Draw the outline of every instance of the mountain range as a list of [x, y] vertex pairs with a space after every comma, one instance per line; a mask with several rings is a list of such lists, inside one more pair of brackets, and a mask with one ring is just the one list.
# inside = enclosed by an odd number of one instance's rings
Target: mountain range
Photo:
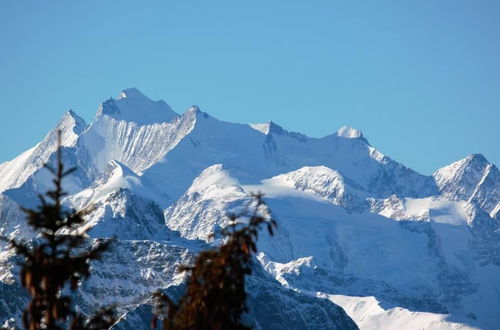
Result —
[[[163, 101], [152, 101], [133, 87], [99, 105], [95, 119], [89, 125], [72, 110], [66, 113], [55, 128], [39, 143], [10, 161], [0, 164], [0, 234], [16, 239], [31, 239], [34, 235], [26, 225], [21, 207], [36, 207], [39, 195], [51, 187], [51, 175], [42, 165], [56, 161], [57, 132], [62, 131], [62, 152], [65, 165], [78, 168], [65, 181], [65, 206], [77, 209], [95, 205], [86, 224], [90, 242], [105, 237], [116, 237], [116, 243], [103, 262], [95, 262], [93, 274], [74, 298], [83, 312], [91, 311], [96, 305], [115, 303], [121, 316], [116, 328], [148, 329], [151, 310], [151, 293], [160, 288], [178, 296], [184, 288], [185, 276], [176, 272], [178, 265], [188, 263], [200, 251], [222, 241], [216, 233], [228, 223], [226, 214], [240, 210], [251, 201], [251, 193], [263, 192], [271, 215], [279, 222], [275, 237], [262, 233], [252, 275], [247, 280], [249, 311], [244, 320], [257, 329], [500, 329], [500, 171], [481, 154], [473, 154], [440, 169], [431, 175], [423, 175], [384, 155], [371, 145], [361, 131], [346, 126], [323, 138], [314, 138], [284, 129], [275, 123], [239, 124], [221, 121], [193, 106], [180, 115]], [[0, 254], [0, 324], [13, 328], [28, 298], [16, 281], [17, 268], [13, 252], [2, 246]], [[213, 232], [216, 240], [208, 239]]]

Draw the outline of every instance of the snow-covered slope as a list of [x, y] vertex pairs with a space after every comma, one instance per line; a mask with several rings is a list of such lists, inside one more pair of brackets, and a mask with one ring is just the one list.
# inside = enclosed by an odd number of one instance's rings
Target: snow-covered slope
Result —
[[[277, 219], [279, 227], [274, 238], [262, 232], [254, 275], [248, 279], [250, 312], [245, 319], [258, 329], [295, 329], [354, 328], [353, 319], [361, 329], [457, 329], [494, 329], [500, 322], [496, 307], [500, 304], [500, 182], [499, 169], [482, 155], [473, 155], [436, 171], [432, 176], [422, 175], [382, 154], [370, 144], [360, 130], [345, 126], [324, 138], [314, 138], [286, 130], [273, 122], [261, 124], [238, 124], [221, 121], [193, 106], [179, 116], [163, 101], [152, 101], [134, 87], [100, 105], [95, 120], [88, 125], [70, 110], [43, 141], [11, 161], [0, 164], [0, 234], [26, 239], [32, 236], [24, 221], [20, 206], [36, 206], [38, 194], [50, 188], [51, 178], [43, 164], [54, 163], [57, 131], [61, 130], [65, 165], [78, 167], [64, 182], [69, 193], [64, 202], [66, 206], [79, 209], [94, 205], [86, 224], [90, 238], [117, 237], [116, 245], [106, 263], [100, 264], [77, 300], [84, 310], [89, 310], [99, 303], [116, 302], [123, 317], [117, 328], [146, 328], [150, 314], [149, 295], [157, 289], [180, 291], [184, 278], [174, 271], [178, 264], [187, 262], [202, 249], [220, 242], [218, 231], [228, 223], [226, 214], [240, 211], [251, 202], [251, 193], [263, 192], [269, 206], [268, 213]], [[0, 322], [18, 316], [26, 298], [15, 283], [12, 254], [3, 247], [0, 256]], [[216, 240], [208, 241], [213, 232]]]
[[448, 320], [448, 315], [444, 314], [411, 311], [405, 308], [397, 307], [386, 309], [380, 306], [380, 302], [374, 297], [355, 297], [336, 295], [326, 295], [330, 300], [343, 307], [358, 325], [362, 329], [371, 330], [384, 329], [389, 330], [412, 329], [432, 329], [436, 330], [455, 329], [481, 329], [474, 326], [463, 325], [463, 320]]
[[84, 120], [77, 115], [74, 111], [69, 110], [63, 117], [58, 124], [55, 129], [50, 132], [42, 141], [32, 148], [24, 152], [13, 160], [4, 163], [0, 165], [0, 192], [13, 188], [16, 188], [23, 184], [36, 170], [42, 168], [56, 148], [57, 143], [57, 132], [61, 130], [61, 142], [63, 146], [68, 147], [74, 146], [80, 134], [84, 131], [87, 126]]
[[355, 186], [376, 196], [381, 197], [396, 193], [406, 196], [420, 196], [437, 192], [432, 178], [421, 175], [383, 155], [370, 145], [361, 133], [349, 135], [344, 127], [340, 132], [320, 139], [307, 137], [299, 133], [289, 132], [270, 121], [264, 133], [247, 125], [229, 123], [220, 121], [194, 107], [182, 116], [192, 118], [193, 128], [175, 147], [167, 153], [161, 161], [144, 171], [144, 176], [160, 186], [168, 187], [171, 196], [178, 199], [200, 172], [211, 165], [220, 163], [232, 170], [235, 178], [246, 184], [294, 170], [304, 166], [326, 166], [336, 170]]
[[215, 223], [220, 219], [225, 220], [226, 213], [231, 212], [235, 213], [237, 208], [242, 206], [241, 200], [247, 201], [249, 198], [238, 184], [237, 180], [231, 177], [221, 164], [217, 164], [206, 169], [194, 181], [192, 185], [179, 200], [165, 211], [165, 217], [167, 226], [172, 229], [178, 231], [185, 237], [191, 239], [202, 239], [207, 240], [210, 234], [225, 226], [228, 223]]
[[[294, 189], [300, 191], [309, 192], [325, 199], [336, 205], [342, 206], [349, 210], [364, 211], [367, 207], [367, 202], [362, 198], [370, 195], [366, 192], [362, 191], [362, 188], [355, 189], [356, 185], [354, 182], [349, 185], [349, 180], [336, 171], [324, 166], [316, 166], [314, 167], [306, 166], [289, 173], [279, 175], [267, 180], [263, 181], [266, 185], [266, 190], [273, 186], [279, 189], [279, 187]], [[258, 190], [260, 188], [256, 187], [254, 189]]]
[[136, 89], [128, 89], [123, 91], [119, 100], [111, 99], [105, 102], [100, 106], [95, 120], [81, 136], [81, 143], [92, 156], [92, 163], [98, 170], [102, 171], [110, 160], [117, 160], [139, 173], [156, 162], [170, 150], [192, 129], [193, 124], [187, 116], [180, 117], [163, 101], [152, 102]]
[[[469, 217], [466, 202], [447, 201], [441, 198], [404, 199], [403, 215], [409, 219], [397, 221], [367, 212], [353, 212], [333, 204], [321, 190], [305, 189], [301, 186], [296, 186], [285, 179], [312, 169], [305, 168], [293, 173], [264, 180], [262, 184], [237, 186], [237, 182], [226, 177], [221, 183], [213, 185], [210, 190], [192, 190], [201, 185], [201, 180], [214, 180], [206, 175], [211, 169], [205, 171], [171, 209], [167, 210], [167, 224], [181, 229], [181, 236], [203, 238], [204, 233], [211, 232], [225, 224], [220, 201], [225, 201], [225, 190], [239, 192], [239, 186], [246, 192], [261, 191], [266, 195], [268, 204], [279, 224], [278, 234], [272, 238], [263, 235], [259, 244], [259, 260], [267, 271], [286, 287], [325, 296], [336, 295], [348, 297], [377, 297], [381, 302], [381, 309], [390, 316], [379, 317], [389, 322], [394, 313], [398, 313], [410, 329], [425, 324], [445, 328], [453, 328], [458, 324], [464, 328], [482, 327], [486, 328], [498, 322], [494, 306], [488, 302], [500, 288], [498, 283], [485, 276], [496, 274], [500, 269], [492, 264], [485, 265], [474, 257], [478, 251], [475, 242], [482, 239], [472, 232], [468, 224]], [[226, 209], [229, 213], [235, 206], [244, 204], [248, 195], [237, 193], [227, 200]], [[313, 177], [316, 172], [332, 174], [331, 170], [315, 168], [311, 176], [311, 187], [323, 187], [328, 180], [318, 180]], [[198, 203], [205, 200], [205, 207], [197, 207], [192, 201], [194, 195]], [[200, 228], [200, 217], [209, 228]], [[364, 318], [357, 312], [350, 317]], [[421, 218], [411, 217], [422, 213], [426, 216]], [[218, 204], [214, 194], [220, 195]], [[213, 207], [218, 212], [208, 212]], [[345, 300], [346, 307], [352, 300]], [[394, 328], [403, 323], [394, 323]], [[189, 209], [191, 216], [185, 216]], [[374, 322], [369, 328], [377, 326]]]

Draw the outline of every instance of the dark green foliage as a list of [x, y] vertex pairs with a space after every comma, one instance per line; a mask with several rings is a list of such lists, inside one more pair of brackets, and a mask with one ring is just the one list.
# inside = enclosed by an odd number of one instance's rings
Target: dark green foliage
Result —
[[[222, 234], [226, 239], [225, 243], [215, 249], [203, 251], [196, 257], [193, 266], [183, 266], [178, 270], [191, 272], [186, 291], [177, 304], [165, 294], [159, 292], [155, 294], [156, 300], [156, 313], [151, 326], [156, 329], [158, 318], [162, 318], [164, 329], [208, 329], [212, 330], [235, 329], [250, 329], [241, 323], [241, 315], [247, 311], [245, 285], [245, 276], [252, 273], [251, 264], [252, 258], [256, 251], [256, 242], [261, 225], [265, 225], [272, 236], [277, 223], [273, 220], [262, 215], [266, 212], [265, 204], [260, 194], [254, 196], [256, 204], [252, 213], [245, 211], [238, 215], [229, 215], [230, 225], [222, 230]], [[243, 218], [248, 218], [247, 221], [237, 222]]]
[[72, 309], [70, 297], [62, 294], [63, 288], [68, 287], [73, 291], [77, 289], [80, 281], [90, 276], [90, 261], [99, 259], [104, 251], [108, 249], [110, 241], [98, 241], [90, 247], [86, 247], [85, 231], [81, 227], [89, 210], [77, 211], [62, 209], [61, 200], [66, 194], [62, 188], [62, 181], [64, 177], [71, 173], [74, 169], [65, 170], [61, 157], [60, 133], [57, 154], [57, 168], [46, 165], [47, 169], [54, 175], [54, 189], [47, 192], [45, 197], [40, 195], [41, 205], [36, 209], [25, 209], [28, 223], [40, 236], [31, 243], [10, 240], [10, 244], [23, 259], [21, 263], [20, 280], [22, 285], [31, 296], [31, 301], [23, 313], [23, 326], [28, 329], [61, 329], [67, 325], [72, 329], [108, 329], [116, 320], [113, 309], [109, 308], [100, 310], [90, 319], [78, 314]]

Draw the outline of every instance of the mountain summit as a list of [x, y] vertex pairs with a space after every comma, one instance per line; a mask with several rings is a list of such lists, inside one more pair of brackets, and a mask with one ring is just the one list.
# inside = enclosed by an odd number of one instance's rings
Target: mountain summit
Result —
[[105, 115], [118, 120], [123, 120], [129, 122], [133, 122], [139, 125], [148, 125], [156, 123], [169, 122], [178, 116], [165, 101], [161, 100], [157, 101], [153, 101], [148, 98], [137, 89], [135, 88], [129, 88], [122, 91], [117, 99], [110, 98], [101, 105], [98, 111], [98, 116]]
[[347, 126], [344, 126], [340, 128], [336, 133], [337, 136], [347, 138], [359, 138], [363, 137], [363, 136], [362, 132], [358, 130]]

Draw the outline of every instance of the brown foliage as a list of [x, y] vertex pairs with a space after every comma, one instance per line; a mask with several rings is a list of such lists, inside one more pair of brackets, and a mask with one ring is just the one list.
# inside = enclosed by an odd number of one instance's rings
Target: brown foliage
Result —
[[[191, 272], [186, 291], [177, 304], [165, 294], [158, 291], [155, 295], [156, 300], [155, 315], [152, 321], [152, 327], [156, 328], [158, 318], [163, 318], [163, 329], [206, 329], [214, 330], [237, 329], [250, 329], [241, 323], [241, 315], [247, 311], [245, 285], [245, 276], [252, 273], [251, 265], [252, 257], [256, 252], [256, 242], [261, 225], [265, 225], [271, 236], [276, 225], [274, 220], [262, 215], [265, 211], [265, 205], [261, 194], [253, 195], [255, 203], [254, 211], [249, 214], [248, 209], [237, 215], [229, 215], [230, 225], [222, 231], [222, 235], [226, 238], [226, 242], [219, 247], [211, 250], [202, 251], [196, 258], [193, 266], [183, 266], [178, 270]], [[237, 221], [242, 218], [249, 218], [243, 223]]]
[[27, 216], [27, 222], [39, 235], [39, 239], [35, 239], [31, 243], [20, 241], [10, 240], [10, 244], [23, 259], [21, 263], [20, 280], [22, 285], [31, 296], [31, 301], [23, 313], [22, 319], [24, 327], [31, 330], [40, 329], [62, 329], [67, 323], [71, 329], [107, 329], [116, 321], [113, 308], [101, 309], [89, 320], [73, 311], [70, 297], [63, 294], [62, 290], [67, 286], [72, 290], [76, 290], [81, 280], [90, 277], [90, 261], [99, 259], [104, 251], [109, 247], [110, 241], [100, 241], [89, 248], [85, 247], [84, 231], [77, 234], [70, 234], [81, 227], [84, 221], [84, 216], [90, 210], [82, 211], [64, 210], [61, 204], [61, 200], [66, 194], [62, 188], [62, 181], [64, 177], [71, 173], [74, 169], [65, 170], [61, 157], [60, 133], [59, 135], [56, 168], [46, 165], [47, 169], [54, 175], [54, 189], [49, 191], [43, 196], [39, 196], [41, 204], [37, 209], [23, 209]]

